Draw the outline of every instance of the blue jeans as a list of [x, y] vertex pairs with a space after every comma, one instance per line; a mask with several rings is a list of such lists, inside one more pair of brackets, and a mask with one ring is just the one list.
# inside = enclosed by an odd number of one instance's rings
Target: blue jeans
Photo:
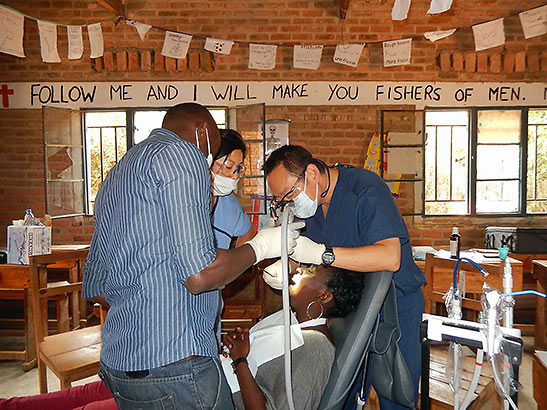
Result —
[[217, 410], [233, 409], [230, 389], [226, 381], [220, 364], [217, 358], [196, 356], [197, 357], [177, 362], [149, 370], [149, 374], [140, 378], [130, 377], [123, 371], [113, 370], [102, 363], [98, 374], [111, 391], [120, 410], [165, 410], [169, 409], [178, 410], [191, 410], [195, 409], [206, 410], [219, 409]]

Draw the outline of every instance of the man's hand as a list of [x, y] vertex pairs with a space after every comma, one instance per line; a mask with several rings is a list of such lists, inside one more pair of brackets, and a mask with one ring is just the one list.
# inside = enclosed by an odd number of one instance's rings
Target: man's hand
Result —
[[280, 259], [265, 268], [263, 274], [263, 278], [266, 283], [272, 288], [278, 290], [282, 289], [283, 280], [282, 279], [282, 263]]
[[[282, 227], [262, 228], [254, 238], [247, 242], [252, 248], [256, 256], [255, 264], [265, 259], [278, 258], [281, 256], [281, 232]], [[296, 245], [296, 240], [300, 234], [299, 229], [303, 228], [306, 224], [302, 221], [290, 223], [289, 225], [288, 234], [288, 254], [292, 254], [292, 248]]]
[[322, 256], [326, 248], [324, 244], [317, 243], [306, 237], [302, 236], [296, 239], [296, 245], [292, 254], [291, 259], [301, 263], [318, 265], [322, 265]]

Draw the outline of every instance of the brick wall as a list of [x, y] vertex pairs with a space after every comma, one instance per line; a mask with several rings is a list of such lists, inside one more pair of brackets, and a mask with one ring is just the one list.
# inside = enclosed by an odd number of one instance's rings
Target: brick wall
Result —
[[[506, 45], [475, 53], [471, 28], [459, 30], [452, 36], [434, 43], [424, 39], [414, 39], [411, 64], [407, 66], [383, 68], [381, 43], [367, 45], [356, 69], [332, 63], [334, 48], [324, 48], [320, 70], [314, 71], [292, 69], [292, 47], [278, 47], [277, 66], [272, 72], [247, 70], [248, 46], [235, 45], [231, 55], [215, 55], [203, 50], [203, 40], [193, 39], [187, 59], [175, 60], [160, 55], [165, 32], [151, 29], [143, 42], [134, 29], [121, 22], [116, 25], [113, 16], [93, 1], [49, 0], [18, 1], [6, 0], [4, 4], [41, 19], [70, 24], [84, 24], [103, 21], [105, 53], [103, 58], [90, 59], [87, 34], [84, 29], [84, 58], [68, 62], [66, 29], [58, 27], [58, 44], [62, 64], [41, 63], [36, 21], [25, 19], [25, 59], [0, 54], [0, 78], [4, 81], [77, 81], [165, 80], [190, 81], [254, 80], [455, 81], [547, 81], [547, 53], [545, 36], [525, 40], [517, 16], [505, 19]], [[344, 23], [338, 19], [336, 2], [332, 0], [288, 1], [274, 0], [218, 1], [132, 0], [127, 2], [128, 17], [144, 23], [210, 37], [244, 41], [283, 42], [289, 44], [338, 44], [342, 42], [371, 42], [419, 35], [423, 32], [467, 26], [541, 5], [544, 0], [457, 0], [449, 12], [434, 16], [426, 16], [429, 0], [413, 0], [407, 21], [397, 22], [391, 20], [392, 1], [353, 0]], [[5, 244], [5, 228], [11, 219], [22, 217], [25, 209], [30, 206], [40, 216], [44, 211], [44, 160], [41, 111], [37, 110], [0, 110], [0, 245]], [[380, 129], [380, 106], [276, 106], [267, 108], [267, 118], [290, 119], [291, 142], [304, 145], [328, 163], [341, 162], [362, 167], [370, 136]], [[485, 226], [497, 224], [512, 225], [545, 225], [545, 218], [515, 219], [471, 219], [429, 218], [425, 220], [406, 218], [414, 243], [445, 247], [452, 225], [460, 225], [464, 246], [482, 246]], [[93, 228], [91, 220], [84, 218], [55, 221], [53, 239], [55, 243], [89, 241]], [[399, 205], [405, 209], [412, 200], [412, 189], [402, 186]]]

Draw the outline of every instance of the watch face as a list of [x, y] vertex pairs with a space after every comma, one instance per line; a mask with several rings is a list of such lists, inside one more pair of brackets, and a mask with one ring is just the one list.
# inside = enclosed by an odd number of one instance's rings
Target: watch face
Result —
[[328, 265], [332, 264], [334, 261], [334, 253], [331, 251], [325, 251], [322, 256], [322, 260], [323, 264]]

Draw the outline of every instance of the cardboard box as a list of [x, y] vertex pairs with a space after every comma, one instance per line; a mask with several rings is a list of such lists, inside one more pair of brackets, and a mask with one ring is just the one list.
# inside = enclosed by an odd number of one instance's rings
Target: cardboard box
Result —
[[18, 226], [10, 225], [7, 230], [8, 260], [8, 264], [18, 264], [29, 265], [29, 256], [47, 254], [51, 253], [51, 226]]

